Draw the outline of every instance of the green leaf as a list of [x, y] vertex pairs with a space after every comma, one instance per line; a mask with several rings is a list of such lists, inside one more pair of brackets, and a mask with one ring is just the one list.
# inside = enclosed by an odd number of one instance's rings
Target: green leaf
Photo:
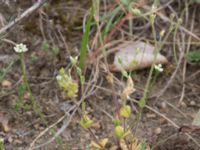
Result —
[[55, 56], [59, 54], [60, 50], [58, 47], [54, 47], [53, 49], [52, 47], [52, 51], [54, 55]]
[[115, 119], [113, 122], [115, 127], [116, 127], [120, 125], [120, 120], [119, 119]]
[[80, 124], [83, 128], [87, 129], [91, 127], [93, 123], [93, 119], [92, 121], [87, 115], [84, 115], [81, 119]]
[[120, 0], [120, 2], [124, 5], [128, 6], [132, 1], [133, 0]]
[[67, 97], [71, 98], [76, 97], [76, 95], [78, 91], [78, 85], [71, 77], [71, 76], [66, 73], [65, 72], [64, 68], [62, 68], [59, 70], [59, 74], [56, 76], [57, 82], [59, 86], [64, 92], [66, 96]]
[[197, 3], [200, 3], [200, 0], [193, 0]]
[[118, 139], [119, 137], [119, 139], [123, 138], [123, 137], [125, 133], [124, 128], [121, 126], [116, 126], [115, 129], [115, 133]]
[[200, 60], [200, 50], [197, 50], [189, 52], [186, 56], [187, 61], [192, 63], [195, 62], [199, 62]]
[[147, 148], [147, 144], [144, 140], [141, 144], [140, 150], [146, 150]]
[[2, 81], [5, 77], [8, 72], [9, 72], [12, 67], [12, 65], [15, 63], [13, 61], [5, 68], [0, 69], [0, 81]]
[[144, 98], [142, 98], [139, 102], [139, 106], [142, 110], [145, 106], [146, 102]]
[[42, 44], [42, 50], [46, 50], [45, 51], [49, 49], [50, 46], [49, 45], [47, 41], [44, 41]]
[[200, 124], [200, 108], [199, 110], [195, 116], [195, 118], [193, 120], [192, 125], [195, 125], [199, 126]]
[[124, 117], [125, 118], [129, 118], [131, 114], [131, 107], [128, 105], [124, 105], [120, 110], [120, 116]]
[[31, 55], [31, 63], [33, 63], [38, 62], [36, 61], [40, 58], [34, 53], [32, 54]]
[[123, 70], [121, 72], [124, 77], [128, 78], [128, 74], [127, 71]]
[[[106, 25], [103, 32], [103, 37], [102, 35], [103, 39], [104, 39], [110, 31], [112, 29], [113, 29], [114, 26], [121, 20], [122, 16], [118, 16], [117, 19], [118, 20], [115, 20], [118, 13], [119, 13], [121, 9], [122, 8], [118, 6], [118, 7], [115, 8], [111, 13], [111, 15], [106, 23]], [[121, 15], [123, 14], [118, 14]]]
[[93, 12], [94, 12], [93, 8], [91, 8], [89, 17], [86, 23], [85, 30], [85, 31], [82, 38], [80, 53], [80, 62], [79, 66], [81, 69], [82, 70], [83, 70], [85, 66], [85, 62], [87, 54], [87, 45], [89, 41], [89, 37], [91, 24], [93, 16]]
[[4, 139], [2, 138], [0, 138], [0, 150], [5, 150], [4, 143]]

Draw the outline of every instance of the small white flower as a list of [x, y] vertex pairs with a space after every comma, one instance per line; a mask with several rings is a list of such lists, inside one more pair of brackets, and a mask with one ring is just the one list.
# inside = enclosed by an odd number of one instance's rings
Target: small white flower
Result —
[[27, 46], [25, 44], [21, 43], [20, 44], [16, 44], [16, 46], [14, 48], [15, 52], [20, 53], [28, 51]]
[[162, 68], [162, 64], [157, 64], [159, 65], [155, 65], [154, 68], [155, 70], [159, 72], [163, 72], [164, 69]]
[[165, 33], [165, 30], [161, 30], [160, 35], [160, 37], [163, 37]]
[[157, 6], [156, 5], [152, 5], [152, 11], [155, 12], [156, 12], [157, 8]]
[[70, 56], [70, 60], [72, 64], [72, 65], [76, 65], [77, 64], [78, 56], [74, 57]]
[[3, 143], [4, 141], [4, 139], [2, 138], [0, 138], [0, 143]]
[[61, 75], [57, 75], [56, 78], [56, 80], [60, 81], [62, 78], [62, 76]]

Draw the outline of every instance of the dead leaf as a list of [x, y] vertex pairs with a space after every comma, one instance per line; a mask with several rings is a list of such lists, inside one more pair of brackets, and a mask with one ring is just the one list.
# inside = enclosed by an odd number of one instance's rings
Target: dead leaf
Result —
[[8, 125], [9, 120], [8, 117], [5, 112], [0, 112], [0, 125], [4, 132], [9, 132], [10, 131], [10, 127]]
[[129, 75], [127, 82], [127, 85], [124, 89], [121, 95], [121, 99], [124, 100], [128, 99], [131, 94], [136, 91], [134, 87], [134, 84], [132, 79]]
[[140, 150], [140, 143], [138, 139], [134, 139], [134, 140], [131, 144], [131, 150]]
[[187, 125], [189, 126], [185, 125], [183, 127], [182, 125], [179, 129], [179, 132], [186, 133], [194, 133], [198, 131], [200, 131], [200, 126], [192, 125]]
[[[109, 69], [112, 71], [120, 71], [125, 70], [130, 71], [142, 69], [146, 68], [151, 66], [154, 60], [155, 54], [155, 49], [152, 45], [139, 41], [137, 42], [127, 42], [127, 44], [123, 44], [123, 46], [120, 46], [119, 50], [115, 55], [113, 64], [109, 66]], [[155, 64], [165, 64], [168, 62], [166, 58], [162, 55], [161, 54], [157, 54], [157, 56]]]
[[120, 148], [123, 150], [128, 150], [128, 148], [125, 141], [124, 140], [120, 140]]
[[108, 73], [108, 76], [107, 74], [106, 78], [109, 84], [110, 83], [112, 86], [114, 83], [114, 77], [112, 73]]

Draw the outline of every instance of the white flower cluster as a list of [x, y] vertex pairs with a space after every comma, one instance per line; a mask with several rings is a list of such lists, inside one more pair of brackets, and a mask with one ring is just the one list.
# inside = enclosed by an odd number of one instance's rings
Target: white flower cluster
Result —
[[26, 45], [21, 43], [20, 44], [16, 44], [16, 46], [14, 48], [15, 52], [20, 53], [28, 51], [28, 49]]
[[159, 72], [163, 72], [164, 69], [162, 68], [162, 64], [157, 64], [159, 65], [155, 65], [154, 68], [155, 70]]
[[57, 75], [56, 78], [57, 82], [58, 81], [62, 80], [62, 76], [61, 75]]

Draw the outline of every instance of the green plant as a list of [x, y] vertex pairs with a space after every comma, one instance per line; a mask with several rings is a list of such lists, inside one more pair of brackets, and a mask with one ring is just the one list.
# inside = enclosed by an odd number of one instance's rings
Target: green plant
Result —
[[157, 7], [154, 5], [153, 5], [151, 10], [149, 18], [145, 18], [150, 22], [152, 29], [153, 36], [154, 40], [155, 50], [154, 60], [150, 69], [147, 81], [145, 87], [143, 95], [139, 102], [139, 107], [141, 108], [141, 112], [142, 111], [146, 104], [146, 101], [148, 97], [151, 93], [150, 94], [149, 89], [151, 92], [152, 86], [152, 78], [155, 66], [155, 62], [158, 54], [162, 48], [165, 43], [167, 39], [171, 33], [174, 27], [173, 26], [173, 22], [171, 22], [169, 29], [169, 30], [165, 36], [164, 35], [165, 31], [163, 29], [159, 34], [160, 39], [158, 40], [157, 41], [157, 36], [155, 26], [155, 22], [156, 12], [155, 14]]
[[42, 50], [43, 50], [47, 51], [50, 47], [49, 43], [47, 41], [43, 41], [42, 46], [41, 45]]
[[[55, 140], [57, 141], [55, 142], [61, 146], [63, 144], [63, 140], [61, 136], [56, 136]], [[56, 134], [56, 132], [54, 128], [51, 128], [49, 131], [51, 135], [55, 136]]]
[[5, 150], [4, 143], [4, 139], [0, 138], [0, 150]]
[[[26, 70], [25, 58], [24, 53], [28, 51], [28, 49], [25, 44], [20, 43], [22, 44], [16, 44], [16, 46], [14, 48], [15, 52], [19, 53], [20, 59], [21, 69], [23, 77], [23, 81], [22, 88], [20, 91], [21, 92], [20, 94], [23, 94], [25, 89], [26, 89], [30, 96], [31, 101], [34, 112], [38, 115], [39, 115], [45, 125], [47, 125], [47, 123], [42, 112], [38, 103], [32, 93], [32, 91], [29, 84], [27, 75]], [[21, 108], [22, 103], [23, 104], [25, 103], [21, 102], [19, 104]], [[21, 101], [22, 101], [22, 97], [21, 97]], [[22, 96], [23, 95], [19, 95], [21, 96]]]
[[71, 77], [71, 75], [69, 75], [65, 72], [64, 68], [62, 68], [59, 70], [59, 74], [56, 77], [59, 87], [64, 91], [65, 96], [71, 98], [76, 97], [76, 93], [78, 92], [78, 85]]
[[81, 43], [80, 54], [80, 59], [79, 66], [81, 70], [83, 70], [85, 66], [85, 62], [87, 54], [87, 47], [89, 39], [90, 31], [91, 24], [93, 16], [93, 11], [94, 13], [93, 7], [92, 7], [89, 12], [89, 18], [87, 19], [86, 24], [85, 26], [83, 35]]
[[[131, 113], [132, 111], [130, 106], [126, 104], [128, 99], [130, 95], [131, 94], [135, 91], [133, 82], [131, 77], [127, 71], [122, 69], [122, 73], [123, 77], [127, 79], [127, 83], [123, 90], [121, 94], [121, 100], [119, 112], [116, 113], [117, 117], [114, 121], [114, 131], [115, 135], [117, 138], [118, 142], [118, 146], [124, 142], [122, 141], [126, 141], [124, 144], [125, 145], [129, 147], [131, 146], [134, 147], [134, 146], [139, 150], [141, 150], [138, 148], [145, 149], [142, 146], [143, 142], [137, 140], [135, 141], [131, 141], [129, 137], [134, 135], [131, 132], [131, 128], [128, 124], [128, 123], [132, 116]], [[120, 7], [116, 7], [118, 8], [114, 9], [115, 12], [108, 17], [111, 17], [111, 21], [105, 26], [103, 32], [104, 30], [103, 35], [101, 35], [101, 31], [99, 27], [99, 21], [103, 21], [102, 20], [98, 20], [98, 16], [95, 16], [95, 19], [100, 38], [100, 43], [101, 45], [105, 44], [105, 40], [107, 42], [106, 40], [110, 38], [107, 38], [112, 35], [115, 30], [112, 30], [110, 34], [107, 36], [107, 34], [114, 25], [115, 27], [115, 23], [113, 23], [114, 18], [115, 18], [120, 10]], [[82, 113], [81, 118], [80, 125], [90, 133], [93, 135], [90, 128], [91, 128], [94, 122], [84, 110], [86, 109], [82, 109]], [[83, 37], [87, 35], [87, 37], [83, 39], [82, 40], [81, 53], [79, 66], [82, 71], [84, 67], [85, 58], [86, 54], [86, 48], [88, 41], [89, 34], [86, 34], [86, 29]], [[91, 144], [92, 148], [97, 149], [104, 149], [105, 146], [109, 139], [105, 138], [106, 139], [104, 144], [102, 144], [102, 139], [98, 139], [93, 136], [91, 136], [95, 138], [91, 141]], [[127, 5], [128, 6], [131, 1], [127, 0], [129, 1], [122, 1], [123, 5]], [[91, 22], [89, 20], [86, 25], [88, 33], [89, 33], [89, 25], [87, 25]], [[137, 10], [134, 10], [134, 13], [137, 13], [139, 16], [141, 12]], [[101, 39], [105, 37], [106, 37], [104, 41], [101, 40]], [[126, 142], [129, 143], [129, 142], [132, 144], [126, 144]], [[103, 48], [104, 51], [104, 47], [100, 47]]]
[[9, 71], [14, 63], [13, 61], [11, 62], [10, 62], [6, 68], [4, 68], [0, 69], [0, 81], [2, 81], [5, 77], [6, 75]]
[[15, 107], [16, 111], [20, 111], [22, 109], [26, 110], [30, 110], [31, 106], [30, 108], [30, 105], [26, 104], [24, 100], [24, 96], [27, 91], [26, 85], [23, 83], [18, 87], [18, 101], [16, 103]]
[[52, 50], [53, 55], [56, 56], [60, 53], [60, 49], [57, 47], [53, 47]]
[[53, 55], [53, 56], [57, 56], [60, 52], [60, 49], [59, 48], [55, 46], [51, 47], [49, 43], [47, 42], [49, 41], [43, 41], [42, 45], [41, 46], [42, 50], [47, 51], [51, 49], [51, 51]]
[[32, 53], [31, 56], [31, 63], [33, 64], [38, 61], [39, 57], [34, 53]]
[[189, 54], [186, 54], [186, 58], [188, 62], [193, 63], [195, 63], [200, 62], [200, 50], [196, 50], [192, 51], [187, 53]]

